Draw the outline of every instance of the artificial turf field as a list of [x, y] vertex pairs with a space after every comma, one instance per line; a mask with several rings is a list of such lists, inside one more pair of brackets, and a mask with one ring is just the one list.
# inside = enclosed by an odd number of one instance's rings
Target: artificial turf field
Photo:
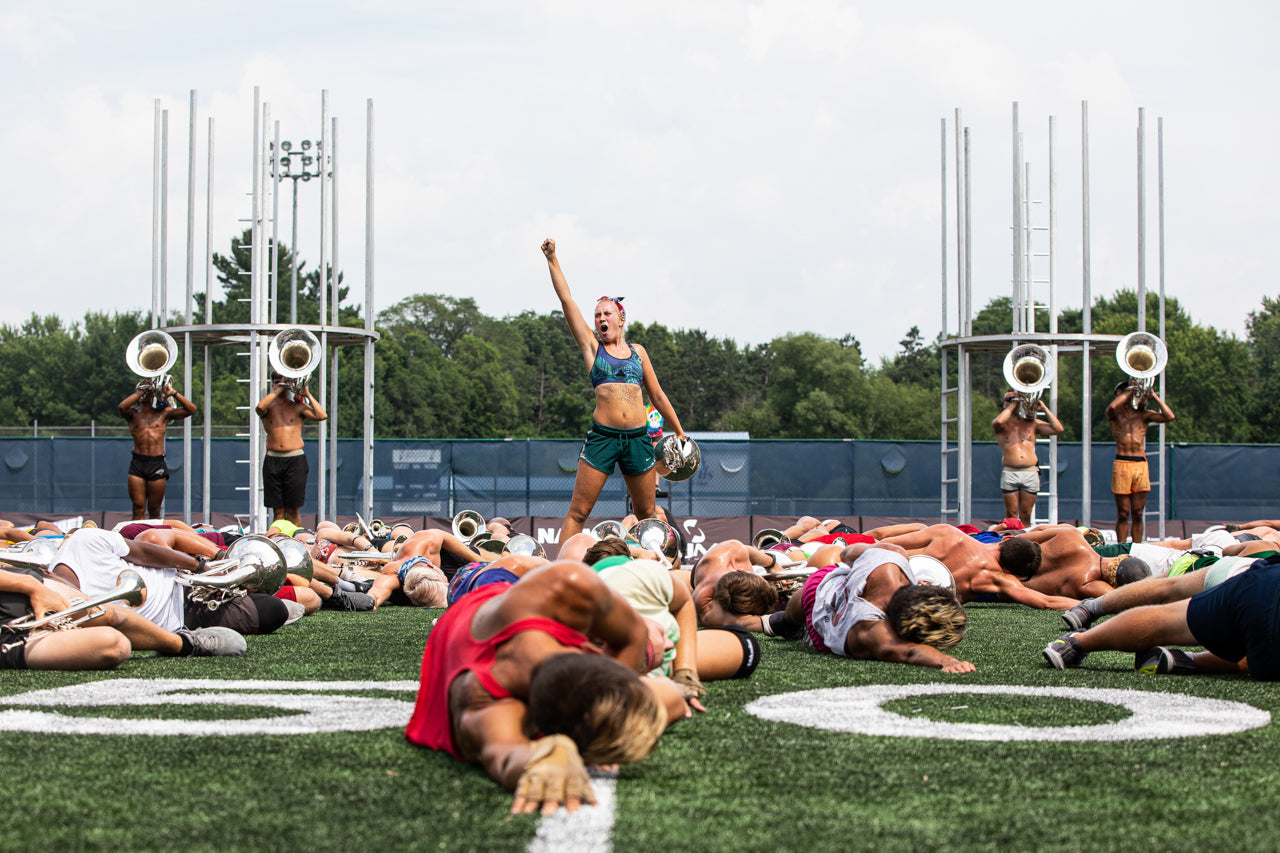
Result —
[[[1280, 689], [1238, 676], [1138, 676], [1129, 654], [1092, 654], [1078, 670], [1056, 671], [1045, 666], [1039, 651], [1065, 628], [1058, 615], [1009, 605], [971, 604], [969, 635], [954, 654], [977, 665], [977, 672], [959, 677], [902, 665], [851, 661], [806, 651], [799, 644], [765, 638], [761, 665], [751, 679], [711, 684], [706, 713], [672, 727], [647, 761], [621, 770], [616, 783], [611, 842], [616, 851], [1037, 850], [1280, 850], [1280, 728]], [[4, 850], [529, 850], [538, 831], [538, 816], [508, 816], [510, 796], [474, 768], [406, 744], [401, 728], [408, 715], [413, 692], [385, 687], [416, 680], [423, 644], [435, 611], [390, 607], [366, 615], [322, 612], [270, 636], [249, 638], [249, 654], [239, 659], [168, 659], [141, 652], [110, 674], [5, 671], [0, 677], [0, 767], [3, 771]], [[322, 692], [317, 685], [267, 685], [260, 690], [326, 706], [325, 726], [385, 725], [374, 730], [275, 734], [109, 734], [49, 733], [82, 724], [106, 731], [133, 726], [193, 729], [297, 725], [297, 712], [258, 705], [215, 704], [186, 689], [189, 705], [143, 696], [124, 706], [107, 696], [76, 707], [38, 707], [19, 694], [105, 681], [133, 689], [161, 679], [196, 679], [224, 697], [223, 681], [361, 682]], [[1090, 726], [1099, 738], [1139, 721], [1115, 701], [978, 692], [920, 695], [912, 685], [989, 685], [1158, 691], [1252, 706], [1252, 728], [1234, 733], [1123, 740], [1008, 740], [1010, 733], [1056, 737]], [[908, 737], [833, 731], [760, 718], [744, 708], [757, 698], [819, 688], [879, 686], [909, 688], [881, 705]], [[1208, 726], [1198, 707], [1183, 708], [1175, 696], [1156, 695], [1147, 705], [1171, 719], [1159, 728]], [[870, 712], [803, 700], [796, 707], [829, 720], [864, 721]], [[953, 740], [972, 723], [1014, 727], [995, 740]], [[916, 736], [935, 729], [944, 737]]]

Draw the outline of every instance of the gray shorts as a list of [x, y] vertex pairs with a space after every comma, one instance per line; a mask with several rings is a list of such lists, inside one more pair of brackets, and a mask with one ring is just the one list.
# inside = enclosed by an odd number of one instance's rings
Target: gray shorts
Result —
[[1016, 468], [1003, 466], [1000, 482], [1001, 492], [1008, 493], [1023, 491], [1035, 494], [1040, 490], [1040, 476], [1038, 467]]

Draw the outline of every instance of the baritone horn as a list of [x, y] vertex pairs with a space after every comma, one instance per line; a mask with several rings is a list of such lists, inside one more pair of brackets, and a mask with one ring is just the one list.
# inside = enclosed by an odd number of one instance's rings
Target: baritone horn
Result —
[[1014, 347], [1006, 356], [1003, 368], [1004, 376], [1008, 384], [1019, 395], [1019, 413], [1022, 418], [1029, 420], [1033, 419], [1036, 406], [1044, 390], [1052, 383], [1055, 373], [1055, 362], [1051, 354], [1043, 347], [1033, 344], [1023, 344]]
[[297, 327], [287, 329], [277, 334], [271, 341], [268, 348], [268, 359], [272, 370], [282, 378], [282, 383], [294, 394], [298, 394], [323, 357], [318, 339], [310, 331]]
[[170, 382], [169, 372], [176, 361], [178, 352], [176, 340], [166, 332], [158, 329], [152, 329], [138, 334], [130, 342], [126, 350], [126, 362], [131, 371], [141, 377], [136, 387], [140, 390], [147, 390], [157, 397]]
[[452, 521], [452, 529], [453, 535], [469, 545], [481, 534], [486, 532], [486, 522], [482, 515], [472, 510], [462, 510], [455, 515]]
[[1144, 407], [1153, 389], [1156, 377], [1164, 371], [1168, 357], [1166, 345], [1159, 337], [1145, 332], [1137, 331], [1127, 335], [1118, 343], [1116, 351], [1117, 362], [1126, 375], [1130, 377], [1130, 385], [1134, 390], [1131, 399], [1132, 406], [1137, 410]]
[[73, 603], [67, 609], [38, 618], [33, 615], [12, 620], [3, 626], [10, 630], [28, 632], [26, 636], [0, 646], [0, 653], [7, 652], [32, 638], [30, 632], [66, 630], [103, 614], [102, 606], [110, 602], [120, 601], [132, 607], [139, 607], [145, 600], [147, 591], [141, 576], [134, 570], [125, 570], [118, 575], [116, 588], [93, 598]]

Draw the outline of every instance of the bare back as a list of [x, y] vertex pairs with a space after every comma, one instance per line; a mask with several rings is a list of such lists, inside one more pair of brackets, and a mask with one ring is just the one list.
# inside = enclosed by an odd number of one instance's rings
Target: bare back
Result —
[[1099, 596], [1113, 589], [1102, 579], [1099, 556], [1077, 529], [1066, 527], [1057, 528], [1047, 537], [1028, 536], [1040, 545], [1042, 562], [1038, 573], [1024, 583], [1027, 587], [1049, 595], [1057, 595], [1080, 599]]

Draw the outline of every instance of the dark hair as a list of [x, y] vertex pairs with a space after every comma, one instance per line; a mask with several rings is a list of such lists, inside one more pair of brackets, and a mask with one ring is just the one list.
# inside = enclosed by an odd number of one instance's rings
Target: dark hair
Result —
[[564, 653], [546, 659], [535, 667], [530, 679], [528, 703], [530, 722], [541, 735], [563, 734], [572, 739], [585, 763], [605, 765], [639, 761], [651, 752], [665, 726], [666, 717], [655, 696], [642, 682], [638, 675], [612, 658], [592, 654]]
[[886, 618], [897, 635], [905, 641], [927, 645], [944, 651], [955, 647], [963, 639], [967, 624], [967, 614], [953, 592], [941, 587], [907, 584], [896, 590], [886, 609]]
[[1040, 567], [1042, 558], [1041, 550], [1038, 544], [1018, 536], [1012, 536], [1002, 539], [998, 546], [998, 564], [1003, 571], [1023, 581], [1027, 580], [1036, 574]]
[[619, 537], [605, 537], [586, 550], [583, 557], [583, 562], [590, 566], [610, 556], [629, 556], [630, 552], [627, 543]]
[[1117, 569], [1116, 586], [1119, 586], [1137, 581], [1151, 576], [1151, 569], [1149, 564], [1140, 558], [1132, 556], [1127, 556], [1119, 562]]
[[776, 588], [762, 577], [751, 572], [731, 571], [724, 575], [717, 583], [713, 590], [712, 598], [725, 612], [736, 615], [752, 615], [763, 616], [772, 613], [777, 603], [778, 595]]
[[1113, 396], [1119, 396], [1123, 391], [1129, 387], [1129, 381], [1122, 381], [1116, 385], [1113, 392]]

